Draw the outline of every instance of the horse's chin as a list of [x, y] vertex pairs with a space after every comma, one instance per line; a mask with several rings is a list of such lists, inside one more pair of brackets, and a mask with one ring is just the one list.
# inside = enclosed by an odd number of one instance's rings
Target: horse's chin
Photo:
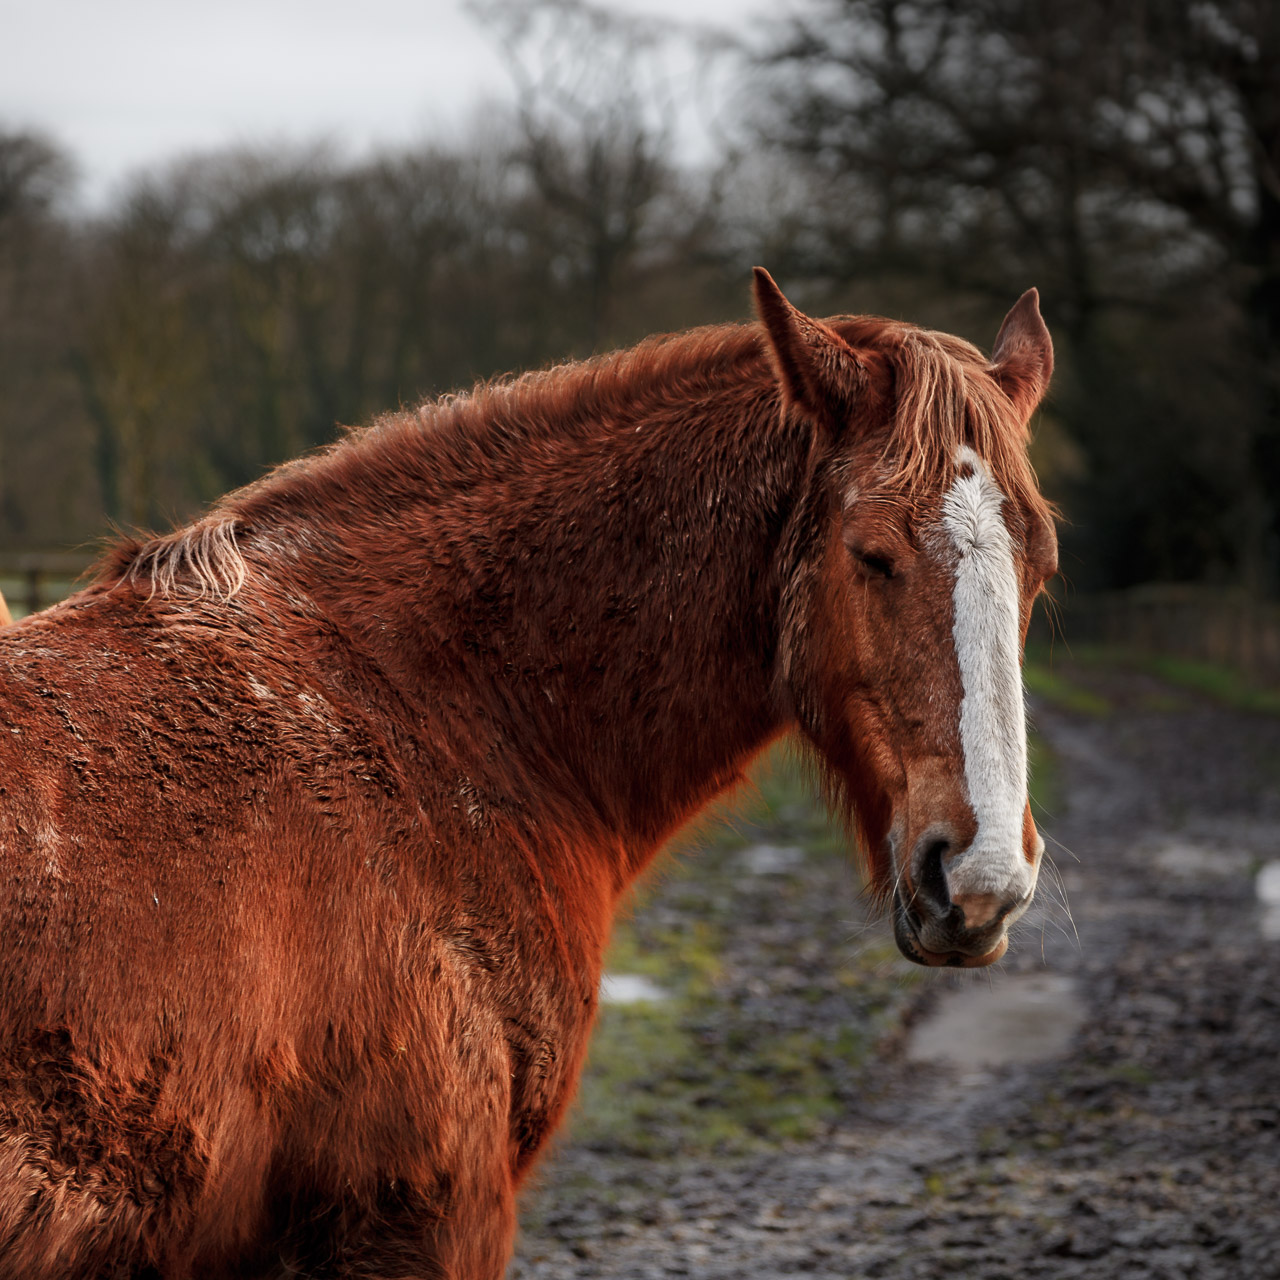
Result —
[[958, 951], [938, 952], [930, 951], [921, 944], [906, 908], [899, 895], [895, 892], [892, 910], [895, 941], [903, 956], [914, 963], [928, 967], [977, 968], [988, 966], [1002, 958], [1008, 949], [1008, 935], [1003, 933], [993, 948], [983, 954], [974, 955]]

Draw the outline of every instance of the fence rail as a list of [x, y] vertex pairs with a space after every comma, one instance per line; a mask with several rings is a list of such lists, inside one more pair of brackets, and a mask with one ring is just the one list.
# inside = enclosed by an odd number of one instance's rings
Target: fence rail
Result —
[[16, 580], [18, 588], [9, 598], [9, 604], [28, 613], [37, 611], [52, 602], [61, 593], [53, 590], [54, 584], [72, 582], [85, 571], [95, 558], [91, 553], [50, 551], [46, 552], [0, 552], [0, 579], [10, 583]]
[[1120, 592], [1073, 598], [1061, 607], [1061, 631], [1068, 643], [1098, 643], [1169, 656], [1216, 663], [1236, 668], [1266, 683], [1280, 684], [1280, 604], [1250, 597], [1244, 593], [1193, 586], [1151, 585]]

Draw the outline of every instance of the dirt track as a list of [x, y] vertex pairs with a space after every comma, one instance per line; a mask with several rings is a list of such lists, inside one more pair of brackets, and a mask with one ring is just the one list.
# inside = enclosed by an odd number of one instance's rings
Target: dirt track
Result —
[[[510, 1280], [687, 1276], [708, 1280], [777, 1277], [1054, 1277], [1267, 1280], [1280, 1277], [1280, 935], [1280, 926], [1257, 903], [1258, 867], [1280, 857], [1280, 718], [1223, 708], [1137, 673], [1094, 667], [1068, 671], [1072, 680], [1109, 701], [1110, 714], [1085, 714], [1040, 705], [1036, 719], [1056, 758], [1063, 812], [1043, 821], [1067, 890], [1076, 927], [1045, 893], [1038, 920], [1026, 922], [1000, 974], [932, 975], [893, 1006], [901, 1023], [837, 1091], [840, 1106], [815, 1135], [741, 1154], [639, 1159], [622, 1145], [564, 1143], [525, 1206], [524, 1231]], [[977, 983], [1012, 991], [1030, 972], [1068, 977], [1087, 1015], [1058, 1057], [1039, 1063], [991, 1066], [911, 1061], [912, 1036]], [[795, 969], [819, 970], [821, 955], [779, 966], [777, 951], [752, 954], [752, 921], [810, 940], [824, 936], [810, 913], [823, 914], [835, 881], [795, 893], [745, 886], [739, 954], [726, 966], [724, 1005], [740, 1007], [734, 983], [772, 1003], [780, 1026], [802, 1015], [830, 1022], [836, 1007], [822, 998], [794, 999]], [[800, 866], [796, 876], [831, 876]]]

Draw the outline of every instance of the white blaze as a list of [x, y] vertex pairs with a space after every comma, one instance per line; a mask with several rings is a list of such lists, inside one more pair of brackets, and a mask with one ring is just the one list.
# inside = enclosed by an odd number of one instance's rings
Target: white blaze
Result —
[[967, 788], [979, 829], [971, 846], [947, 868], [947, 876], [952, 897], [962, 893], [1023, 897], [1034, 887], [1034, 872], [1021, 851], [1027, 770], [1025, 704], [1019, 659], [1019, 595], [1012, 543], [1001, 511], [1005, 500], [980, 457], [966, 446], [957, 453], [957, 467], [969, 473], [958, 476], [943, 499], [943, 523], [957, 552], [953, 631], [963, 691], [959, 725]]

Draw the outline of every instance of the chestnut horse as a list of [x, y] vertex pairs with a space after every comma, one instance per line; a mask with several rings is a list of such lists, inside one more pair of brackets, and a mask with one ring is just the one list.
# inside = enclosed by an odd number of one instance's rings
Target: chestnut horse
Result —
[[0, 1277], [410, 1276], [497, 1280], [510, 1256], [516, 1191], [571, 1099], [595, 1010], [604, 950], [618, 898], [675, 829], [736, 781], [766, 743], [797, 729], [829, 777], [832, 802], [857, 828], [872, 888], [892, 905], [900, 948], [919, 964], [987, 965], [1005, 952], [1007, 928], [1031, 898], [1042, 846], [1027, 808], [1020, 651], [1033, 599], [1055, 567], [1055, 532], [1025, 456], [1026, 425], [1050, 378], [1052, 349], [1032, 290], [1010, 312], [990, 358], [955, 338], [876, 318], [808, 319], [758, 272], [759, 324], [702, 329], [397, 413], [224, 499], [189, 528], [115, 549], [88, 590], [0, 631]]

